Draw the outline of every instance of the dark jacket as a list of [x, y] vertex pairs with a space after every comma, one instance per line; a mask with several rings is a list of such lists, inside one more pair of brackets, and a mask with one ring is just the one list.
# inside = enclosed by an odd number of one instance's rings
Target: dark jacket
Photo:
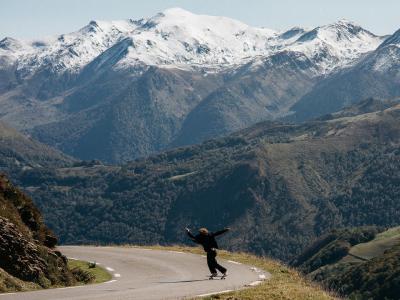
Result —
[[207, 252], [212, 251], [213, 248], [218, 249], [218, 245], [216, 241], [215, 237], [224, 233], [228, 231], [230, 229], [223, 229], [225, 230], [218, 231], [214, 233], [210, 232], [206, 235], [201, 234], [197, 234], [195, 237], [190, 231], [187, 231], [188, 236], [192, 239], [191, 240], [203, 246], [205, 252], [206, 251]]

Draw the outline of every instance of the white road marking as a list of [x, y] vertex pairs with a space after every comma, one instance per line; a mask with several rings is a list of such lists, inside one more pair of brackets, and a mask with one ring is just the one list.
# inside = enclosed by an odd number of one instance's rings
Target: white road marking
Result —
[[83, 286], [74, 286], [68, 287], [58, 288], [61, 289], [67, 289], [78, 288], [85, 287], [85, 285], [81, 285]]
[[260, 274], [259, 277], [260, 279], [265, 280], [266, 278], [265, 274]]
[[106, 284], [116, 282], [118, 280], [113, 279], [115, 280], [111, 280], [104, 283]]
[[169, 250], [168, 252], [175, 253], [184, 254], [184, 252], [178, 251]]
[[210, 293], [198, 295], [194, 297], [206, 297], [208, 296], [220, 294], [232, 292], [234, 290], [225, 290], [223, 291]]
[[200, 256], [206, 258], [206, 256], [204, 255], [202, 255]]
[[247, 286], [256, 286], [262, 283], [262, 281], [255, 281], [251, 283], [246, 285]]
[[230, 260], [228, 260], [228, 262], [239, 265], [243, 264], [242, 263]]
[[[85, 286], [71, 286], [73, 287], [69, 287], [59, 288], [60, 289], [67, 289], [83, 287]], [[109, 267], [105, 267], [107, 271], [112, 272], [116, 271], [113, 268]], [[106, 282], [103, 283], [112, 283], [117, 281], [118, 280], [114, 279]], [[115, 276], [113, 277], [119, 278], [122, 276], [118, 273], [117, 273], [113, 275]], [[80, 260], [72, 257], [68, 257], [68, 259], [73, 260]], [[6, 294], [0, 294], [0, 296], [5, 295], [14, 294], [16, 293], [10, 293]], [[102, 265], [102, 263], [95, 263], [98, 265]], [[142, 249], [145, 250], [153, 250], [151, 249]], [[111, 247], [106, 247], [109, 248]]]
[[4, 296], [16, 294], [17, 293], [13, 292], [11, 293], [4, 293], [0, 294], [0, 296]]

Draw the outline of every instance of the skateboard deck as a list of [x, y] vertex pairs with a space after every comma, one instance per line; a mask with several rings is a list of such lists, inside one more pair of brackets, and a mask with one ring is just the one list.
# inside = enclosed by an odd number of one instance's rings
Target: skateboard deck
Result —
[[209, 280], [219, 279], [222, 280], [226, 279], [227, 275], [222, 275], [212, 276], [208, 275], [207, 278], [208, 276]]

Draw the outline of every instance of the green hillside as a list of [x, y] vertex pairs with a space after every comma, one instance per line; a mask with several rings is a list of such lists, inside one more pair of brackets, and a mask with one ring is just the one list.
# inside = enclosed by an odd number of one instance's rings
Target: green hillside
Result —
[[399, 299], [400, 291], [400, 227], [384, 230], [372, 227], [364, 228], [341, 229], [319, 239], [292, 263], [302, 271], [310, 279], [321, 283], [328, 289], [333, 290], [344, 296], [348, 296], [352, 299]]
[[371, 259], [383, 255], [385, 251], [399, 244], [400, 244], [400, 227], [395, 227], [387, 230], [378, 234], [374, 239], [369, 242], [358, 244], [352, 247], [348, 253], [352, 256], [344, 258], [348, 260], [353, 259], [357, 259], [357, 257], [367, 259]]
[[1, 122], [0, 123], [0, 171], [9, 174], [14, 180], [18, 178], [18, 174], [26, 170], [32, 169], [49, 168], [60, 167], [70, 165], [76, 160], [62, 153], [36, 141]]
[[263, 123], [225, 138], [211, 140], [199, 145], [176, 149], [120, 166], [109, 166], [98, 163], [76, 163], [73, 167], [26, 170], [18, 179], [31, 194], [45, 214], [46, 221], [56, 232], [63, 243], [104, 243], [165, 244], [186, 242], [182, 229], [187, 226], [195, 227], [206, 226], [213, 230], [226, 226], [233, 227], [233, 232], [222, 240], [222, 246], [232, 250], [241, 250], [288, 260], [296, 256], [316, 237], [335, 228], [366, 225], [395, 226], [400, 222], [400, 204], [398, 200], [400, 185], [400, 106], [393, 105], [376, 112], [363, 108], [363, 114], [333, 117], [300, 125]]

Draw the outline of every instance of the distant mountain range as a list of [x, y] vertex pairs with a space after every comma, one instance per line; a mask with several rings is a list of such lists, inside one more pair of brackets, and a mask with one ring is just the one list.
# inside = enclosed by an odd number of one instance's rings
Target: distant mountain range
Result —
[[106, 22], [94, 20], [78, 31], [43, 40], [23, 41], [7, 38], [0, 41], [0, 119], [44, 143], [55, 147], [72, 156], [82, 159], [100, 159], [107, 162], [123, 162], [176, 146], [191, 144], [239, 130], [261, 121], [285, 118], [300, 121], [338, 110], [345, 105], [370, 97], [387, 98], [399, 96], [398, 32], [391, 36], [380, 37], [351, 22], [343, 20], [313, 29], [295, 28], [280, 32], [263, 28], [255, 28], [229, 18], [198, 15], [177, 8], [167, 10], [147, 19]]
[[374, 97], [384, 99], [391, 99], [398, 98], [400, 94], [400, 29], [387, 39], [374, 51], [367, 54], [353, 66], [345, 68], [317, 84], [312, 91], [305, 95], [291, 108], [296, 113], [288, 118], [291, 119], [301, 121], [339, 110], [343, 107], [360, 101], [369, 97]]
[[[287, 261], [299, 254], [313, 239], [335, 228], [367, 225], [394, 226], [399, 224], [400, 208], [398, 199], [400, 174], [400, 104], [369, 99], [318, 120], [296, 125], [264, 122], [224, 138], [213, 139], [198, 145], [179, 148], [125, 164], [113, 166], [94, 161], [90, 162], [69, 161], [62, 157], [58, 167], [47, 166], [39, 162], [35, 163], [36, 151], [32, 148], [29, 165], [43, 165], [35, 168], [26, 168], [12, 176], [33, 198], [44, 214], [47, 223], [58, 235], [62, 243], [99, 243], [166, 244], [187, 242], [183, 230], [187, 226], [194, 228], [207, 225], [211, 230], [224, 226], [233, 227], [232, 233], [222, 240], [222, 245], [232, 250], [241, 250], [273, 256]], [[0, 139], [0, 149], [9, 145]], [[0, 159], [12, 161], [12, 155]], [[4, 171], [14, 170], [10, 164]], [[49, 153], [49, 160], [55, 153]]]

